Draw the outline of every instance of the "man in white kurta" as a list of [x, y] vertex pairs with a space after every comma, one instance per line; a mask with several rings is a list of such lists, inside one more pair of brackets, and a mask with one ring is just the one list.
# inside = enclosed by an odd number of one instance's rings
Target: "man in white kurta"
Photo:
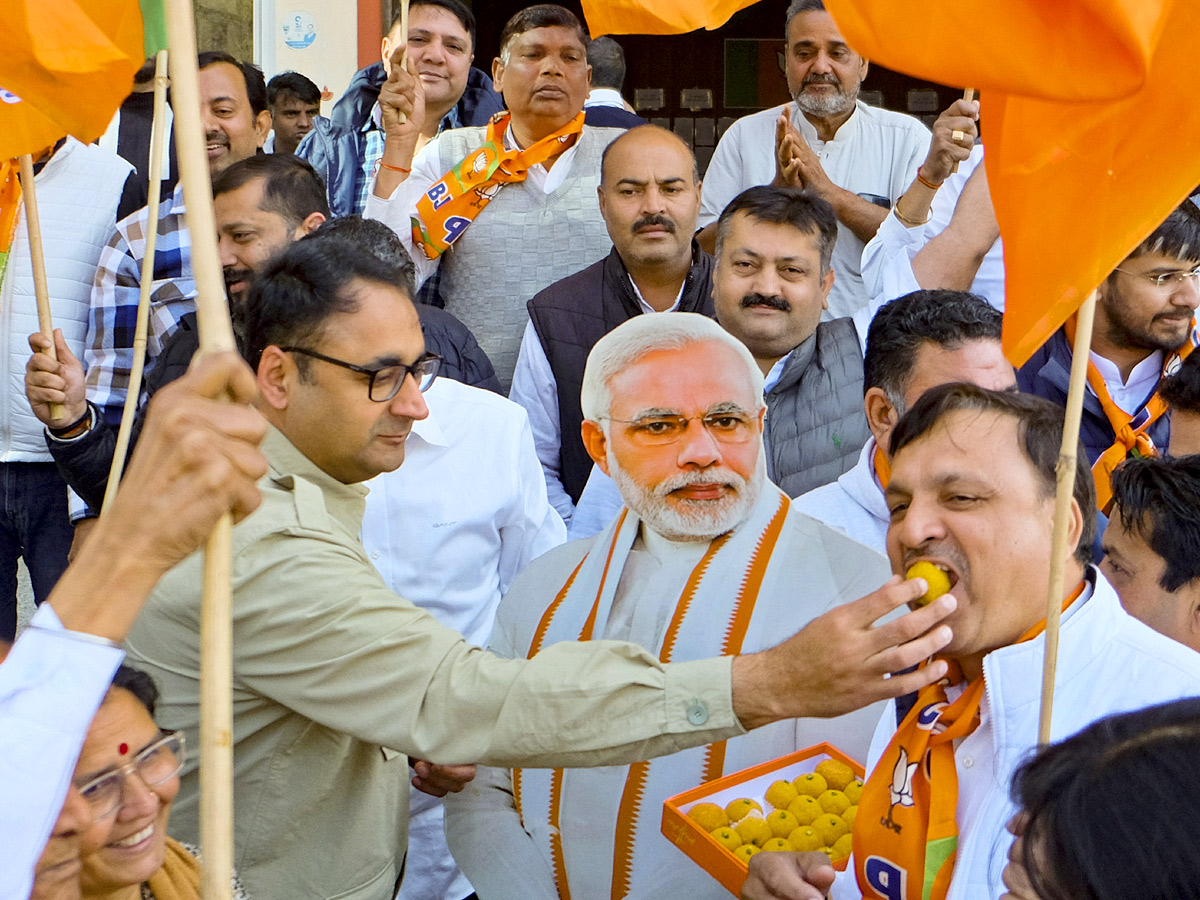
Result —
[[794, 507], [884, 554], [890, 514], [884, 493], [890, 476], [889, 441], [894, 424], [928, 389], [950, 382], [966, 382], [994, 390], [1016, 391], [1016, 376], [1001, 347], [1001, 314], [981, 298], [966, 292], [945, 290], [918, 290], [883, 305], [870, 324], [864, 357], [864, 411], [872, 436], [862, 450], [855, 466], [832, 482], [802, 494], [794, 500]]
[[[787, 496], [766, 480], [761, 441], [762, 375], [744, 347], [706, 317], [681, 312], [665, 325], [646, 316], [627, 321], [601, 340], [590, 355], [583, 388], [585, 446], [619, 486], [628, 506], [597, 538], [571, 542], [534, 561], [501, 604], [490, 649], [520, 659], [560, 640], [618, 639], [638, 642], [663, 660], [685, 660], [764, 648], [828, 610], [880, 585], [889, 575], [884, 557], [793, 510]], [[703, 782], [825, 740], [862, 759], [880, 709], [878, 704], [834, 720], [788, 720], [745, 737], [677, 753], [659, 761], [593, 770], [481, 770], [475, 782], [447, 801], [447, 838], [460, 866], [483, 897], [495, 898], [726, 897], [725, 890], [659, 834], [662, 800]]]
[[[846, 44], [821, 0], [794, 0], [787, 16], [785, 70], [793, 102], [748, 115], [734, 122], [721, 138], [705, 174], [701, 210], [702, 246], [709, 231], [727, 204], [742, 191], [754, 186], [778, 183], [811, 189], [833, 205], [838, 219], [838, 236], [832, 263], [836, 278], [828, 300], [826, 320], [853, 315], [871, 299], [861, 277], [861, 259], [865, 243], [872, 238], [891, 207], [907, 190], [930, 146], [930, 131], [918, 120], [905, 114], [870, 106], [857, 99], [869, 63]], [[795, 166], [783, 172], [779, 163]]]

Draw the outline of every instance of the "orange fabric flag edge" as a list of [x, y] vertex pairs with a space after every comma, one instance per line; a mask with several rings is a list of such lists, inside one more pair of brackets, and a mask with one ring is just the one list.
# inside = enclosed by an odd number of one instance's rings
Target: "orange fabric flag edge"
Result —
[[582, 8], [592, 37], [608, 34], [638, 34], [657, 35], [682, 34], [701, 29], [713, 30], [722, 26], [738, 11], [752, 5], [757, 0], [582, 0]]

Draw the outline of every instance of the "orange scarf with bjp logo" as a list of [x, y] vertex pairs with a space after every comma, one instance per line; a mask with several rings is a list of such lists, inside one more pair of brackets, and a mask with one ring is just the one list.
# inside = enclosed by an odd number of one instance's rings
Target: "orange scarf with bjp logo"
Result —
[[[967, 683], [962, 693], [952, 704], [948, 699], [947, 687], [965, 680], [958, 663], [950, 661], [946, 679], [923, 688], [864, 785], [852, 835], [856, 878], [864, 900], [943, 900], [947, 896], [955, 865], [958, 836], [956, 817], [958, 784], [953, 742], [972, 733], [979, 725], [984, 686], [983, 675]], [[1046, 628], [1044, 619], [1023, 635], [1017, 644], [1036, 638]], [[1082, 581], [1063, 605], [1064, 611], [1081, 595], [1086, 582]]]
[[488, 124], [483, 144], [468, 155], [428, 189], [417, 202], [417, 215], [411, 218], [413, 243], [420, 247], [428, 259], [437, 259], [456, 241], [505, 184], [524, 181], [530, 168], [562, 153], [573, 138], [582, 132], [585, 117], [582, 111], [564, 127], [525, 149], [507, 150], [503, 144], [512, 113], [503, 111], [496, 114]]

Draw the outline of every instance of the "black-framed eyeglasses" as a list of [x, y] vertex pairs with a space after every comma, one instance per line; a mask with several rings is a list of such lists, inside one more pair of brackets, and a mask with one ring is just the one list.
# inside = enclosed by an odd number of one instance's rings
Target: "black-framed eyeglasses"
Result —
[[425, 392], [433, 383], [440, 367], [441, 357], [431, 353], [426, 353], [411, 365], [396, 364], [375, 368], [370, 368], [343, 361], [306, 348], [291, 346], [278, 348], [285, 352], [298, 353], [365, 375], [369, 376], [368, 391], [369, 399], [376, 402], [388, 402], [396, 396], [408, 375], [412, 375], [420, 391]]
[[88, 804], [94, 820], [99, 820], [115, 813], [121, 806], [127, 776], [136, 774], [148, 788], [153, 788], [169, 780], [180, 772], [186, 760], [186, 750], [183, 732], [164, 732], [159, 738], [143, 748], [126, 765], [106, 771], [79, 787], [79, 792]]
[[1135, 277], [1147, 279], [1159, 289], [1176, 288], [1186, 280], [1195, 280], [1200, 277], [1200, 266], [1187, 270], [1180, 270], [1162, 273], [1142, 273], [1132, 272], [1118, 267], [1114, 270]]

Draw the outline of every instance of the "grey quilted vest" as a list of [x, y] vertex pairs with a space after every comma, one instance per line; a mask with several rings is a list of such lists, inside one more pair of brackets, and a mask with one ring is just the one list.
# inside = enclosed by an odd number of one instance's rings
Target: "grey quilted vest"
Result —
[[815, 332], [793, 351], [778, 381], [766, 395], [767, 411], [765, 436], [769, 477], [792, 498], [833, 481], [856, 464], [859, 452], [870, 436], [863, 406], [863, 355], [859, 337], [851, 318], [841, 318], [819, 324]]

